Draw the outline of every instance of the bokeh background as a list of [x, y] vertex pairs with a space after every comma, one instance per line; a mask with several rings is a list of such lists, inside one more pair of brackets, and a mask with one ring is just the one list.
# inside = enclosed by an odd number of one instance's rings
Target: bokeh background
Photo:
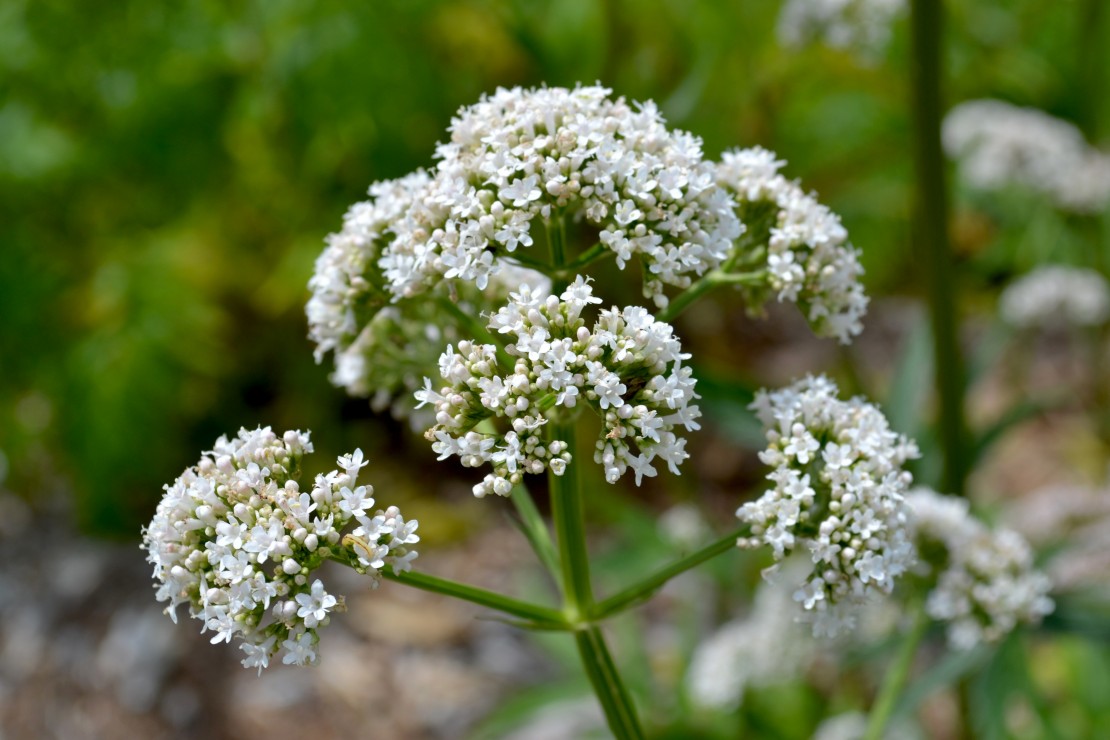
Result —
[[[743, 401], [752, 388], [824, 369], [882, 401], [902, 386], [920, 390], [894, 403], [895, 424], [928, 442], [930, 406], [920, 263], [910, 248], [911, 158], [907, 23], [899, 18], [886, 48], [865, 56], [819, 45], [784, 50], [775, 36], [779, 3], [634, 0], [335, 2], [79, 2], [4, 0], [0, 8], [0, 483], [7, 513], [0, 529], [0, 737], [246, 736], [269, 727], [261, 718], [304, 705], [329, 714], [322, 731], [357, 731], [367, 706], [385, 707], [399, 695], [356, 685], [382, 675], [391, 629], [350, 627], [349, 661], [324, 644], [332, 668], [242, 689], [233, 657], [157, 614], [137, 543], [162, 489], [219, 436], [242, 427], [310, 428], [324, 460], [360, 445], [379, 466], [374, 485], [413, 507], [442, 571], [497, 583], [505, 555], [473, 540], [512, 529], [471, 499], [462, 469], [428, 468], [433, 456], [419, 436], [328, 385], [328, 367], [314, 365], [303, 312], [313, 262], [349, 204], [364, 197], [368, 183], [426, 167], [455, 110], [499, 86], [601, 82], [630, 99], [657, 101], [670, 124], [700, 135], [711, 158], [730, 147], [764, 145], [790, 162], [786, 169], [842, 217], [862, 255], [873, 306], [863, 338], [848, 351], [815, 339], [789, 311], [752, 321], [728, 294], [679, 322], [718, 414], [697, 445], [690, 476], [596, 505], [615, 530], [653, 538], [651, 515], [685, 499], [724, 522], [761, 474]], [[1076, 122], [1092, 144], [1106, 143], [1110, 106], [1101, 69], [1110, 68], [1110, 24], [1090, 21], [1093, 4], [1072, 0], [970, 0], [949, 5], [946, 99], [1001, 98]], [[982, 196], [954, 181], [953, 232], [967, 347], [984, 372], [1014, 359], [998, 349], [994, 303], [1005, 282], [1047, 261], [1110, 269], [1110, 215], [1069, 216], [1025, 193]], [[549, 677], [560, 673], [548, 651], [462, 612], [400, 641], [408, 659], [433, 661], [420, 670], [439, 679], [458, 671], [459, 711], [438, 717], [417, 691], [397, 706], [413, 715], [361, 736], [456, 736], [495, 708], [522, 672]], [[1054, 481], [1090, 482], [1105, 474], [1107, 441], [1089, 397], [1078, 392], [1049, 414], [1039, 413], [982, 459], [972, 486], [992, 503]], [[1085, 367], [1063, 340], [1009, 351], [1044, 354], [1042, 388], [1060, 391]], [[988, 379], [972, 387], [971, 420], [982, 428], [999, 418], [1014, 393]], [[1110, 662], [1101, 646], [1085, 668], [1063, 661], [1060, 670], [1096, 675], [1110, 695]], [[1072, 713], [1081, 732], [1110, 717], [1097, 697]], [[475, 665], [491, 688], [484, 699], [464, 693]], [[405, 626], [403, 616], [365, 613], [366, 620]]]

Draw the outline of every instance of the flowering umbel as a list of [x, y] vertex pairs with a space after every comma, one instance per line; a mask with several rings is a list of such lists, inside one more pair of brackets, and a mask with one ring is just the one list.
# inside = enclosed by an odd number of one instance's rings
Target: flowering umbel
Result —
[[[154, 568], [158, 600], [171, 602], [165, 611], [176, 621], [176, 606], [187, 603], [191, 615], [204, 623], [203, 631], [214, 631], [212, 643], [240, 640], [246, 667], [266, 668], [272, 656], [285, 649], [283, 662], [301, 665], [315, 662], [318, 631], [341, 604], [312, 573], [328, 558], [359, 564], [359, 569], [375, 576], [385, 567], [401, 573], [418, 554], [408, 546], [418, 541], [416, 520], [405, 521], [395, 506], [371, 515], [373, 487], [356, 483], [360, 469], [366, 465], [360, 450], [338, 458], [338, 469], [317, 477], [308, 490], [300, 490], [301, 458], [313, 450], [308, 433], [289, 431], [279, 437], [268, 427], [249, 431], [242, 428], [235, 439], [219, 438], [211, 451], [168, 486], [151, 523], [143, 531], [143, 545]], [[342, 533], [353, 523], [358, 524], [345, 539]]]
[[842, 627], [854, 624], [854, 616], [845, 607], [878, 594], [890, 594], [896, 580], [914, 561], [914, 550], [907, 531], [909, 513], [903, 497], [912, 478], [902, 465], [919, 454], [914, 442], [892, 431], [879, 408], [857, 397], [845, 402], [837, 398], [837, 386], [824, 376], [810, 377], [777, 392], [760, 391], [752, 406], [765, 428], [768, 446], [759, 457], [774, 469], [767, 477], [775, 484], [757, 500], [740, 506], [736, 516], [751, 525], [751, 536], [738, 540], [741, 547], [771, 546], [777, 561], [803, 546], [811, 556], [813, 570], [794, 596], [814, 622], [814, 634], [836, 634]]
[[848, 241], [848, 235], [839, 217], [778, 171], [786, 164], [768, 149], [754, 148], [725, 152], [717, 169], [717, 182], [735, 196], [746, 230], [740, 245], [726, 263], [732, 269], [752, 269], [758, 267], [767, 270], [767, 281], [746, 286], [746, 297], [752, 310], [757, 309], [765, 302], [767, 293], [797, 304], [818, 335], [836, 338], [845, 345], [863, 330], [861, 319], [867, 309], [868, 301], [860, 281], [863, 271], [858, 252]]
[[[461, 342], [457, 351], [450, 346], [440, 359], [440, 374], [445, 384], [435, 390], [429, 378], [416, 396], [421, 403], [435, 406], [437, 424], [427, 433], [441, 459], [457, 455], [468, 468], [492, 462], [495, 470], [473, 489], [476, 495], [508, 495], [523, 474], [550, 471], [560, 476], [572, 456], [563, 440], [545, 441], [542, 429], [553, 415], [571, 413], [581, 402], [601, 416], [604, 425], [594, 454], [612, 483], [632, 468], [638, 485], [643, 476], [656, 476], [654, 460], [661, 460], [675, 473], [686, 458], [685, 439], [676, 435], [677, 428], [699, 429], [694, 381], [671, 327], [638, 306], [603, 310], [590, 328], [582, 314], [587, 307], [601, 302], [581, 275], [559, 297], [524, 286], [490, 319], [488, 328], [508, 338], [505, 349], [513, 367], [500, 362], [496, 345]], [[508, 430], [479, 427], [485, 420], [499, 420]]]
[[1026, 540], [1015, 531], [1003, 528], [992, 530], [971, 514], [968, 500], [939, 494], [929, 489], [917, 488], [908, 494], [907, 501], [913, 512], [913, 532], [920, 555], [920, 570], [932, 585], [924, 607], [931, 618], [948, 623], [948, 641], [954, 648], [967, 650], [983, 642], [998, 642], [1020, 623], [1036, 624], [1055, 607], [1048, 595], [1051, 585], [1047, 576], [1033, 568], [1033, 554]]
[[999, 312], [1007, 323], [1020, 328], [1031, 328], [1039, 326], [1058, 326], [1070, 324], [1076, 326], [1098, 326], [1110, 319], [1110, 285], [1101, 274], [1093, 270], [1062, 265], [1045, 265], [1018, 279], [1004, 290], [999, 300]]

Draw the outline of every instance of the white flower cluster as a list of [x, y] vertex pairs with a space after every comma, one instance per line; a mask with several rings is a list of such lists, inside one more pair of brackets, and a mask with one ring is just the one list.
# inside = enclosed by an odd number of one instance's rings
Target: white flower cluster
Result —
[[745, 689], [749, 686], [765, 686], [789, 680], [802, 671], [807, 660], [812, 658], [815, 646], [802, 627], [792, 618], [796, 608], [789, 583], [792, 574], [802, 579], [810, 566], [798, 558], [794, 558], [775, 581], [762, 583], [754, 595], [751, 612], [747, 617], [728, 622], [698, 645], [692, 656], [686, 679], [687, 689], [692, 700], [697, 706], [722, 710], [733, 710], [742, 703]]
[[[545, 441], [541, 429], [553, 416], [575, 408], [580, 400], [603, 417], [603, 428], [594, 457], [612, 483], [631, 468], [639, 485], [643, 476], [657, 475], [652, 461], [661, 460], [675, 473], [686, 458], [685, 440], [674, 433], [679, 424], [688, 430], [699, 429], [694, 379], [669, 325], [656, 320], [642, 307], [602, 310], [591, 329], [581, 314], [587, 306], [601, 302], [581, 275], [559, 297], [524, 286], [490, 319], [489, 328], [508, 338], [506, 352], [516, 360], [513, 368], [501, 368], [495, 345], [460, 342], [457, 351], [450, 347], [440, 358], [440, 375], [446, 384], [435, 391], [429, 378], [415, 398], [436, 408], [436, 426], [426, 432], [441, 460], [456, 455], [469, 468], [492, 462], [494, 469], [473, 491], [480, 497], [492, 493], [507, 495], [524, 473], [541, 473], [548, 469], [561, 476], [572, 456], [564, 440]], [[476, 429], [482, 421], [500, 418], [510, 426], [506, 432]]]
[[697, 276], [719, 265], [742, 230], [731, 199], [714, 181], [712, 163], [703, 159], [700, 139], [688, 133], [668, 130], [656, 106], [651, 101], [632, 107], [622, 99], [609, 100], [610, 89], [595, 86], [574, 88], [503, 89], [460, 111], [450, 126], [451, 140], [437, 148], [436, 194], [439, 218], [400, 228], [380, 261], [392, 292], [398, 296], [412, 295], [438, 283], [444, 277], [476, 282], [480, 288], [497, 266], [493, 257], [532, 246], [537, 217], [547, 227], [567, 217], [594, 230], [600, 242], [614, 252], [621, 268], [635, 255], [643, 262], [644, 292], [660, 306], [666, 305], [663, 284], [684, 288]]
[[1048, 593], [1052, 584], [1046, 575], [1033, 569], [1033, 554], [1026, 540], [1010, 529], [991, 530], [970, 514], [968, 500], [944, 495], [919, 487], [908, 494], [907, 501], [913, 512], [913, 529], [921, 565], [936, 582], [926, 599], [926, 612], [931, 618], [948, 623], [948, 641], [955, 649], [969, 649], [983, 642], [998, 642], [1020, 623], [1036, 624], [1055, 607]]
[[[171, 602], [165, 611], [176, 621], [176, 606], [187, 603], [192, 616], [204, 622], [203, 631], [214, 631], [212, 643], [240, 640], [245, 666], [263, 668], [284, 648], [283, 663], [301, 665], [315, 662], [319, 628], [328, 623], [329, 613], [341, 605], [339, 599], [325, 590], [323, 582], [309, 577], [326, 559], [339, 559], [375, 576], [388, 565], [395, 573], [408, 570], [417, 553], [408, 546], [418, 541], [416, 520], [405, 521], [395, 506], [371, 515], [373, 488], [356, 484], [359, 471], [365, 464], [361, 451], [338, 458], [338, 469], [317, 477], [309, 491], [302, 491], [298, 480], [303, 455], [313, 451], [308, 434], [289, 430], [280, 438], [269, 427], [242, 431], [232, 440], [222, 437], [199, 461], [168, 486], [151, 522], [143, 531], [143, 545], [154, 568], [158, 600]], [[344, 545], [341, 532], [352, 522], [359, 524], [348, 536], [351, 545]]]
[[815, 635], [834, 635], [855, 623], [849, 607], [875, 594], [890, 594], [895, 580], [914, 562], [914, 550], [907, 531], [907, 509], [903, 497], [912, 477], [901, 466], [919, 453], [913, 442], [891, 430], [880, 409], [862, 399], [838, 400], [836, 384], [823, 377], [808, 377], [783, 390], [759, 393], [752, 406], [765, 428], [769, 445], [759, 458], [775, 469], [767, 476], [776, 485], [757, 500], [740, 506], [736, 515], [751, 526], [751, 535], [738, 541], [739, 546], [749, 548], [770, 544], [778, 561], [802, 546], [809, 551], [814, 569], [794, 596], [805, 608], [805, 618], [813, 620]]
[[815, 38], [832, 48], [847, 50], [854, 49], [866, 55], [872, 55], [885, 47], [889, 39], [893, 22], [905, 9], [905, 0], [788, 0], [781, 9], [777, 24], [777, 35], [781, 44], [788, 47], [799, 47]]
[[985, 99], [964, 102], [954, 107], [946, 116], [943, 127], [943, 141], [947, 153], [960, 161], [962, 175], [971, 186], [986, 190], [994, 190], [1013, 184], [1030, 189], [1048, 197], [1061, 209], [1079, 213], [1100, 213], [1110, 202], [1110, 155], [1090, 146], [1074, 125], [1036, 109], [1019, 107], [999, 100]]
[[[858, 252], [848, 241], [848, 235], [839, 217], [779, 171], [785, 162], [777, 159], [775, 153], [759, 147], [724, 152], [717, 171], [718, 183], [733, 193], [739, 205], [739, 212], [748, 229], [743, 241], [762, 250], [748, 250], [768, 270], [770, 286], [780, 300], [796, 301], [817, 334], [834, 337], [845, 344], [862, 331], [861, 319], [867, 309], [868, 301], [860, 281], [863, 271]], [[749, 294], [751, 305], [757, 306], [764, 302], [757, 289]]]
[[[442, 308], [437, 302], [415, 300], [387, 306], [374, 315], [351, 344], [335, 354], [336, 369], [329, 379], [355, 397], [370, 397], [370, 405], [375, 411], [390, 410], [395, 419], [408, 419], [414, 431], [425, 429], [433, 423], [432, 417], [413, 410], [413, 393], [421, 387], [421, 379], [435, 366], [446, 344], [459, 342], [467, 332], [456, 317]], [[474, 316], [504, 303], [512, 292], [524, 284], [535, 285], [544, 290], [550, 290], [550, 280], [536, 271], [508, 264], [491, 279], [485, 291], [480, 291], [472, 285], [460, 284], [453, 299], [459, 312]]]
[[1041, 325], [1071, 324], [1078, 326], [1097, 326], [1110, 319], [1110, 286], [1105, 278], [1094, 270], [1057, 265], [1051, 265], [1039, 268], [1011, 284], [1002, 293], [999, 304], [1000, 315], [1008, 323], [1019, 328], [1029, 328]]
[[472, 283], [484, 290], [490, 277], [504, 267], [501, 257], [532, 246], [535, 232], [557, 227], [565, 217], [587, 226], [614, 253], [621, 268], [635, 255], [644, 263], [645, 294], [665, 306], [664, 284], [686, 288], [693, 277], [719, 265], [742, 230], [731, 199], [714, 181], [712, 163], [703, 159], [700, 140], [689, 133], [668, 130], [653, 102], [632, 107], [622, 99], [609, 100], [610, 90], [600, 87], [501, 90], [460, 111], [450, 126], [451, 141], [438, 147], [435, 173], [420, 172], [370, 188], [373, 200], [353, 206], [317, 264], [308, 311], [318, 357], [355, 336], [369, 314], [388, 300], [409, 297], [441, 284], [445, 278]]
[[316, 343], [315, 357], [318, 363], [328, 351], [342, 352], [354, 342], [369, 319], [387, 303], [390, 297], [378, 264], [382, 251], [403, 223], [420, 217], [430, 206], [426, 199], [432, 179], [422, 170], [400, 179], [375, 183], [369, 189], [371, 200], [354, 204], [344, 216], [342, 230], [326, 238], [327, 246], [318, 258], [309, 285], [312, 295], [306, 306], [310, 339]]

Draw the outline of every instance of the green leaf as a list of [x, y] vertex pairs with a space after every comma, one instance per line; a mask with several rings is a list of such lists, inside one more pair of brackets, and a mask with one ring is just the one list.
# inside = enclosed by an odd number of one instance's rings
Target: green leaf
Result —
[[941, 689], [951, 686], [966, 676], [974, 672], [987, 662], [992, 652], [990, 648], [978, 647], [969, 651], [955, 651], [946, 653], [944, 657], [932, 666], [908, 686], [898, 703], [891, 717], [892, 721], [896, 718], [912, 714], [923, 701]]
[[882, 406], [892, 428], [913, 437], [917, 437], [921, 427], [922, 411], [932, 384], [933, 363], [931, 341], [931, 331], [927, 317], [922, 313], [904, 341], [886, 399]]

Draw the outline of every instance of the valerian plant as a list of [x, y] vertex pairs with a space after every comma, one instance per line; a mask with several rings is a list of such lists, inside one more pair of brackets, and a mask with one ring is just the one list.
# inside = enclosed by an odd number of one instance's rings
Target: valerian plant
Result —
[[[613, 733], [625, 739], [643, 736], [639, 713], [600, 628], [606, 620], [638, 604], [682, 572], [739, 547], [770, 549], [776, 561], [797, 552], [805, 566], [766, 574], [792, 592], [797, 618], [812, 622], [816, 637], [850, 630], [860, 605], [901, 593], [923, 619], [946, 621], [953, 646], [963, 649], [1039, 619], [1051, 608], [1047, 580], [1033, 572], [1027, 546], [1013, 533], [993, 535], [966, 510], [933, 494], [908, 494], [912, 480], [904, 465], [919, 454], [913, 442], [893, 430], [877, 407], [861, 398], [844, 400], [827, 377], [808, 377], [783, 390], [760, 392], [752, 407], [766, 431], [767, 489], [738, 509], [736, 529], [601, 599], [594, 596], [584, 521], [580, 425], [599, 429], [591, 455], [608, 482], [680, 473], [700, 415], [696, 379], [670, 320], [718, 286], [738, 288], [752, 313], [772, 300], [795, 303], [817, 334], [847, 343], [860, 332], [867, 305], [858, 255], [838, 217], [780, 171], [785, 164], [764, 148], [729, 151], [718, 162], [706, 158], [696, 135], [667, 128], [654, 103], [633, 104], [596, 87], [499, 90], [458, 113], [431, 169], [370, 187], [370, 199], [353, 206], [317, 261], [306, 312], [318, 362], [332, 355], [332, 382], [410, 420], [439, 455], [488, 472], [474, 484], [475, 496], [507, 496], [519, 507], [528, 540], [561, 587], [560, 607], [537, 604], [415, 571], [417, 524], [394, 507], [376, 509], [361, 449], [338, 458], [336, 470], [305, 480], [302, 458], [313, 451], [308, 433], [260, 428], [220, 440], [170, 486], [143, 538], [168, 614], [183, 604], [216, 642], [239, 642], [246, 666], [262, 670], [275, 658], [298, 665], [317, 662], [320, 633], [343, 603], [313, 573], [330, 560], [367, 575], [373, 588], [383, 579], [474, 602], [513, 617], [521, 626], [570, 633]], [[636, 262], [647, 306], [610, 306], [589, 273], [604, 259], [623, 271]], [[527, 483], [535, 475], [548, 476], [554, 537], [528, 496]]]

